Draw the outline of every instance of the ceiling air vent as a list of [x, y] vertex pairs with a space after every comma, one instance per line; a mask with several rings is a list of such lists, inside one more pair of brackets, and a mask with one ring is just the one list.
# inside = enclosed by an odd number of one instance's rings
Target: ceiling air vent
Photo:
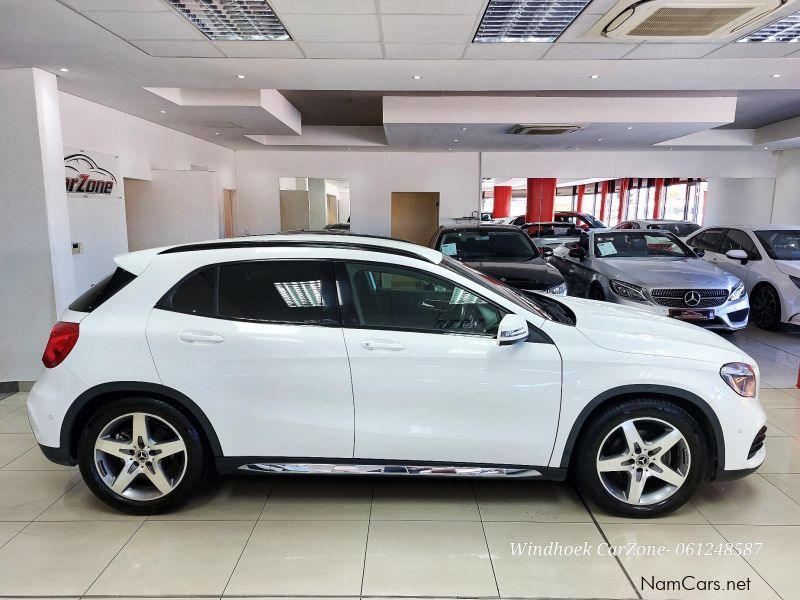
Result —
[[572, 133], [581, 129], [583, 125], [551, 124], [547, 125], [533, 124], [518, 124], [511, 128], [507, 133], [517, 135], [558, 135]]
[[754, 22], [767, 16], [791, 0], [622, 0], [590, 29], [585, 37], [603, 37], [617, 39], [645, 40], [652, 39], [704, 39], [727, 36]]

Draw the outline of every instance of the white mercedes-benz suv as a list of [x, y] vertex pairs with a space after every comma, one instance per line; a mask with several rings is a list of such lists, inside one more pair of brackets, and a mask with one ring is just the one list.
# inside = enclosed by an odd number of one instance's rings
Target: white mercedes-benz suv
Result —
[[47, 368], [28, 398], [29, 419], [45, 456], [58, 463], [78, 465], [88, 486], [102, 501], [130, 513], [164, 512], [190, 497], [212, 469], [222, 472], [361, 474], [564, 479], [569, 474], [583, 493], [609, 512], [632, 516], [657, 516], [683, 505], [703, 480], [738, 477], [754, 471], [765, 459], [765, 414], [757, 398], [758, 372], [754, 361], [727, 341], [698, 327], [629, 307], [586, 300], [522, 294], [431, 249], [390, 239], [328, 234], [293, 234], [218, 241], [142, 251], [116, 257], [117, 271], [74, 302], [53, 329], [42, 360]]

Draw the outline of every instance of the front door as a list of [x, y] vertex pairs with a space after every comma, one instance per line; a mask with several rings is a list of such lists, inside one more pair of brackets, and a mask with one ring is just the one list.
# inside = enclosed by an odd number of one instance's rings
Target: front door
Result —
[[308, 260], [263, 260], [214, 265], [198, 270], [180, 283], [152, 312], [147, 327], [147, 337], [158, 373], [164, 384], [186, 395], [200, 407], [214, 425], [225, 456], [353, 458], [353, 404], [349, 366], [338, 314], [332, 262]]
[[367, 461], [371, 459], [479, 464], [542, 465], [548, 464], [557, 428], [561, 388], [561, 358], [553, 344], [525, 342], [499, 347], [494, 336], [505, 310], [449, 281], [412, 268], [371, 263], [338, 265], [340, 281], [346, 278], [353, 297], [342, 304], [345, 337], [351, 366], [355, 406], [355, 457]]
[[[719, 249], [716, 265], [739, 278], [747, 287], [749, 273], [753, 260], [759, 260], [760, 256], [748, 234], [738, 229], [728, 229]], [[748, 256], [748, 261], [743, 264], [741, 260], [728, 258], [725, 254], [731, 250], [742, 250], [746, 252]]]

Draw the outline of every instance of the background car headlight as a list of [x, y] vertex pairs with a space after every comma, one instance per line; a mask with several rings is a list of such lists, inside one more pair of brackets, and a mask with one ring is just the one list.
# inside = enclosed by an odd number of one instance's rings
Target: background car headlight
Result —
[[558, 284], [546, 289], [546, 293], [559, 296], [566, 296], [568, 290], [567, 286], [565, 282], [562, 282]]
[[800, 288], [800, 278], [796, 277], [790, 275], [789, 277], [796, 287]]
[[735, 362], [723, 365], [719, 373], [728, 386], [741, 396], [746, 397], [756, 397], [756, 376], [753, 367], [746, 363]]
[[644, 302], [648, 301], [644, 294], [644, 290], [638, 286], [614, 280], [610, 280], [610, 287], [614, 293], [620, 296], [635, 301]]
[[739, 281], [739, 283], [735, 286], [731, 292], [729, 297], [729, 301], [735, 301], [740, 299], [745, 293], [745, 287], [743, 282]]

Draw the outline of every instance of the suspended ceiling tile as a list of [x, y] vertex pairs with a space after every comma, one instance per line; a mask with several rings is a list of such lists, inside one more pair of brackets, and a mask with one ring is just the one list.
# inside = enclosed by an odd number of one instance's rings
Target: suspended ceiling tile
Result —
[[136, 0], [134, 3], [129, 0], [60, 0], [64, 3], [79, 11], [171, 11], [170, 7], [161, 0]]
[[282, 20], [295, 40], [302, 42], [379, 42], [380, 38], [377, 15], [309, 15], [287, 14], [282, 16]]
[[554, 45], [549, 43], [474, 43], [469, 45], [466, 56], [467, 59], [488, 60], [534, 60], [539, 59]]
[[323, 43], [305, 42], [301, 44], [303, 50], [308, 58], [371, 59], [378, 59], [383, 57], [380, 43], [363, 42], [349, 43]]
[[722, 44], [701, 44], [679, 43], [657, 43], [648, 42], [641, 44], [625, 55], [624, 59], [687, 59], [700, 58], [720, 48]]
[[126, 40], [176, 40], [207, 39], [203, 34], [177, 13], [171, 10], [164, 12], [106, 11], [94, 11], [82, 13], [88, 18]]
[[161, 57], [182, 57], [223, 58], [226, 56], [214, 46], [211, 42], [205, 41], [183, 40], [139, 40], [131, 43], [152, 56]]
[[777, 58], [785, 56], [797, 51], [798, 47], [796, 43], [764, 42], [750, 42], [746, 43], [731, 43], [705, 57], [706, 58]]
[[633, 44], [601, 43], [592, 43], [566, 42], [554, 44], [544, 58], [549, 59], [582, 60], [612, 60], [621, 58], [631, 51], [637, 45]]
[[297, 43], [290, 41], [214, 41], [214, 45], [222, 51], [227, 56], [233, 58], [302, 58], [303, 55]]
[[466, 43], [470, 42], [474, 32], [475, 20], [474, 16], [454, 15], [382, 15], [384, 42], [393, 43]]
[[380, 0], [381, 12], [384, 14], [451, 14], [472, 15], [476, 18], [483, 7], [485, 0]]
[[386, 58], [393, 59], [407, 59], [440, 60], [459, 59], [463, 56], [465, 49], [465, 44], [386, 44]]
[[269, 0], [270, 4], [279, 15], [286, 14], [374, 14], [376, 11], [374, 0]]

